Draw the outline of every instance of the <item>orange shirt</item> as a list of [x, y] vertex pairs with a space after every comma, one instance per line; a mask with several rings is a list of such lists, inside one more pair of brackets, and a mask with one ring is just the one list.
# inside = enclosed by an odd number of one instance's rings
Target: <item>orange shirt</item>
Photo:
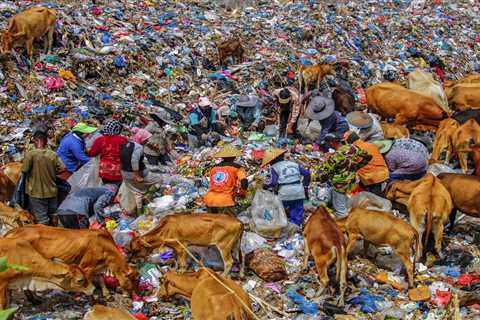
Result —
[[240, 181], [246, 178], [246, 174], [244, 169], [229, 165], [219, 166], [211, 168], [209, 190], [204, 197], [204, 201], [207, 207], [230, 207], [235, 205], [235, 195], [240, 186]]
[[361, 140], [356, 140], [353, 144], [365, 151], [373, 157], [364, 167], [357, 171], [358, 176], [359, 176], [362, 183], [366, 186], [383, 182], [389, 178], [389, 173], [387, 165], [382, 155], [379, 150], [375, 145]]

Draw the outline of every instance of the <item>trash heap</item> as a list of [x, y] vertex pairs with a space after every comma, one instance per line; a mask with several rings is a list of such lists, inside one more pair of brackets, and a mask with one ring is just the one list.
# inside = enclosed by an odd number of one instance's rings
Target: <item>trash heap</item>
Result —
[[[209, 96], [217, 107], [233, 107], [238, 95], [258, 91], [268, 97], [270, 91], [286, 84], [294, 84], [299, 64], [340, 62], [337, 76], [351, 84], [360, 104], [365, 86], [382, 81], [385, 72], [393, 70], [402, 81], [406, 74], [418, 67], [435, 73], [441, 64], [447, 79], [454, 79], [480, 70], [479, 5], [473, 1], [351, 1], [329, 6], [322, 2], [259, 1], [228, 12], [221, 1], [169, 1], [101, 0], [93, 4], [89, 1], [0, 1], [0, 28], [5, 29], [10, 16], [32, 5], [44, 5], [58, 10], [58, 18], [53, 51], [47, 55], [36, 46], [35, 61], [30, 64], [22, 51], [0, 61], [1, 159], [5, 162], [21, 159], [32, 123], [46, 121], [54, 123], [58, 137], [79, 120], [92, 121], [115, 114], [127, 125], [134, 123], [136, 117], [166, 106], [180, 115], [177, 130], [181, 131], [188, 112], [200, 94]], [[362, 248], [355, 248], [350, 261], [346, 308], [338, 308], [330, 292], [319, 292], [315, 269], [311, 260], [308, 273], [302, 273], [304, 240], [300, 231], [279, 216], [260, 216], [252, 213], [263, 204], [254, 200], [263, 174], [259, 168], [262, 153], [270, 146], [281, 142], [274, 139], [275, 134], [255, 134], [228, 142], [242, 146], [243, 154], [239, 161], [247, 171], [251, 183], [247, 198], [240, 203], [239, 219], [246, 225], [241, 248], [246, 257], [249, 272], [241, 284], [245, 290], [267, 302], [270, 307], [254, 302], [255, 314], [264, 319], [446, 319], [458, 304], [462, 319], [480, 318], [478, 295], [480, 284], [480, 227], [472, 218], [464, 218], [452, 234], [444, 235], [443, 258], [427, 265], [417, 263], [416, 274], [417, 291], [409, 295], [401, 262], [390, 250], [371, 248], [366, 258], [360, 254]], [[136, 218], [122, 215], [118, 203], [109, 209], [121, 217], [107, 222], [107, 227], [120, 247], [124, 247], [135, 234], [143, 234], [155, 226], [162, 217], [180, 211], [203, 211], [202, 197], [209, 185], [205, 173], [216, 163], [209, 156], [215, 151], [210, 147], [194, 150], [177, 144], [177, 167], [163, 171], [167, 179], [160, 189], [149, 194], [143, 208], [144, 214]], [[109, 304], [125, 308], [142, 319], [190, 319], [189, 306], [162, 302], [157, 296], [162, 271], [170, 268], [175, 257], [171, 249], [152, 255], [146, 263], [138, 264], [143, 295], [132, 299], [116, 294]], [[64, 293], [52, 292], [41, 307], [31, 306], [19, 296], [13, 301], [20, 306], [19, 320], [80, 319], [90, 304], [85, 297], [65, 298]], [[245, 63], [220, 69], [215, 44], [231, 36], [239, 37], [247, 51]], [[291, 157], [311, 168], [315, 179], [315, 168], [324, 156], [310, 146], [291, 146]], [[315, 182], [311, 187], [308, 206], [331, 205], [330, 187]], [[221, 270], [223, 265], [217, 250], [210, 248], [190, 248], [212, 269]], [[66, 300], [75, 301], [71, 304], [59, 303]]]

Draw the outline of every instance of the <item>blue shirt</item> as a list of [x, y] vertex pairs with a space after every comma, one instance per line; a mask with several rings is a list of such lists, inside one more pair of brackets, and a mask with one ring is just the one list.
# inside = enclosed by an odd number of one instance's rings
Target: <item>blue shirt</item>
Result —
[[205, 117], [206, 117], [208, 125], [208, 129], [211, 129], [211, 125], [216, 122], [216, 111], [211, 107], [208, 108], [205, 113], [198, 107], [197, 107], [190, 113], [189, 117], [190, 125], [192, 126], [199, 125], [201, 120]]
[[85, 152], [85, 143], [83, 139], [74, 133], [70, 132], [63, 137], [57, 150], [57, 154], [65, 165], [66, 170], [72, 173], [78, 170], [82, 166], [87, 163], [90, 159]]

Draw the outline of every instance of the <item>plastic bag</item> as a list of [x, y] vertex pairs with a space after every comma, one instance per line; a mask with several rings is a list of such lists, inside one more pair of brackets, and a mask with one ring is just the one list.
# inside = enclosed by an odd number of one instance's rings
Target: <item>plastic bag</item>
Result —
[[284, 208], [282, 203], [276, 195], [269, 191], [263, 190], [257, 190], [250, 209], [253, 222], [253, 229], [259, 234], [266, 237], [271, 237], [275, 238], [279, 237], [282, 230], [284, 228], [288, 225], [288, 222]]
[[246, 255], [255, 250], [264, 247], [266, 244], [266, 239], [265, 239], [257, 234], [252, 232], [244, 232], [241, 241], [241, 249], [243, 254]]
[[130, 213], [134, 213], [138, 206], [138, 201], [139, 199], [141, 204], [141, 199], [143, 195], [141, 194], [136, 193], [132, 188], [129, 188], [126, 182], [123, 182], [120, 187], [118, 193], [121, 208], [127, 212]]
[[348, 199], [348, 203], [349, 211], [355, 208], [362, 208], [370, 210], [379, 211], [391, 211], [392, 207], [391, 201], [384, 198], [378, 196], [369, 192], [363, 191]]
[[427, 172], [429, 172], [433, 174], [434, 176], [438, 176], [441, 173], [455, 173], [455, 171], [447, 165], [439, 163], [436, 163], [429, 165]]
[[99, 175], [99, 158], [93, 158], [83, 166], [69, 178], [67, 182], [71, 185], [71, 192], [85, 188], [99, 187], [102, 185], [102, 181]]
[[24, 209], [27, 209], [28, 203], [28, 196], [25, 192], [26, 183], [26, 179], [24, 174], [22, 174], [15, 188], [15, 189], [12, 200], [12, 204], [17, 205]]
[[348, 203], [349, 202], [348, 197], [346, 194], [338, 192], [339, 191], [332, 190], [332, 204], [334, 211], [335, 215], [338, 217], [344, 217], [348, 214], [349, 210]]
[[311, 315], [317, 315], [319, 312], [318, 305], [315, 303], [309, 301], [302, 295], [301, 295], [296, 291], [292, 289], [288, 289], [287, 294], [287, 295], [292, 301], [298, 305], [304, 314]]

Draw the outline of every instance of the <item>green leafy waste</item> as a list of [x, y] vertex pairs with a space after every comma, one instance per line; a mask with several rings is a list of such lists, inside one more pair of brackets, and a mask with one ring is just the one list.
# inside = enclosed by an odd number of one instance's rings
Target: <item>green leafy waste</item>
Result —
[[17, 308], [11, 308], [4, 310], [0, 310], [0, 320], [6, 320], [10, 319], [13, 314], [17, 311]]
[[0, 272], [4, 272], [8, 270], [8, 269], [12, 269], [17, 271], [21, 271], [28, 270], [28, 268], [20, 265], [12, 264], [8, 264], [7, 257], [0, 257]]

